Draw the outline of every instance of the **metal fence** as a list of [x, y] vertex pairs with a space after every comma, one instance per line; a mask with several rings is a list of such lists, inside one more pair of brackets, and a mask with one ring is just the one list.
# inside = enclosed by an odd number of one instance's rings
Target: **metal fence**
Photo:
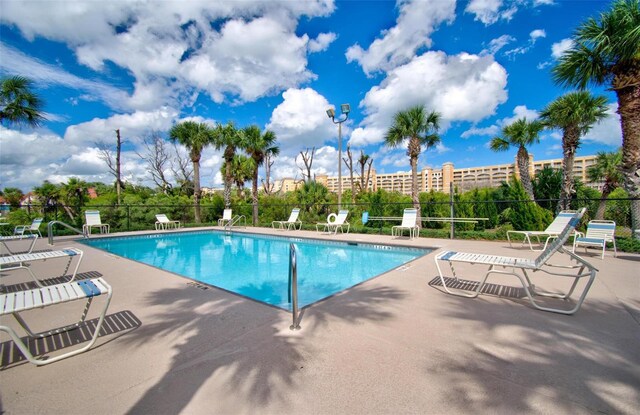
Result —
[[[539, 200], [535, 202], [507, 200], [462, 201], [453, 196], [447, 201], [431, 201], [421, 203], [421, 218], [429, 218], [422, 222], [421, 235], [433, 237], [466, 237], [500, 239], [508, 229], [513, 229], [535, 223], [542, 230], [553, 217], [557, 200]], [[45, 223], [54, 220], [62, 221], [77, 228], [82, 228], [85, 210], [100, 210], [102, 222], [110, 224], [112, 232], [153, 229], [156, 220], [155, 215], [161, 213], [166, 214], [170, 219], [182, 221], [183, 226], [195, 226], [194, 205], [92, 205], [80, 207], [57, 205], [31, 205], [19, 208], [20, 214], [10, 214], [11, 223], [17, 225], [36, 217], [44, 217]], [[631, 218], [631, 209], [640, 204], [637, 199], [574, 199], [571, 203], [571, 209], [588, 208], [583, 225], [601, 213], [600, 219], [614, 220], [617, 226], [616, 237], [629, 238], [634, 235]], [[370, 217], [401, 217], [405, 208], [413, 207], [411, 203], [389, 203], [385, 202], [351, 203], [342, 203], [341, 208], [350, 210], [348, 220], [355, 232], [370, 233], [385, 233], [391, 226], [399, 224], [398, 220], [379, 220], [363, 223], [362, 214], [367, 211]], [[300, 218], [307, 229], [315, 229], [315, 223], [325, 222], [328, 215], [338, 211], [339, 205], [331, 203], [263, 203], [258, 206], [258, 226], [270, 226], [273, 220], [287, 220], [292, 208], [301, 208]], [[216, 225], [225, 207], [220, 204], [211, 204], [204, 200], [200, 207], [202, 225]], [[246, 215], [248, 224], [252, 223], [252, 206], [250, 202], [236, 202], [232, 207], [234, 215]], [[528, 209], [535, 205], [546, 208], [545, 217], [534, 223], [527, 217], [542, 209]], [[56, 228], [55, 233], [63, 234], [68, 231]]]

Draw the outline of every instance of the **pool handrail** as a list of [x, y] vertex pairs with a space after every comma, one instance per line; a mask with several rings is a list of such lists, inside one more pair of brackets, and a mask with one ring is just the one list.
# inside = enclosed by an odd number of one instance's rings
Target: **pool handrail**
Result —
[[225, 225], [225, 229], [231, 229], [231, 228], [242, 220], [243, 222], [243, 227], [246, 228], [246, 216], [244, 215], [236, 215]]
[[47, 226], [48, 240], [48, 244], [52, 246], [54, 245], [53, 240], [53, 225], [58, 224], [60, 224], [69, 229], [81, 235], [83, 235], [83, 238], [88, 238], [88, 236], [82, 231], [76, 228], [71, 226], [64, 222], [55, 220], [57, 221], [50, 221]]
[[297, 272], [297, 268], [296, 249], [294, 243], [290, 243], [290, 254], [289, 277], [289, 300], [292, 304], [292, 316], [293, 322], [291, 326], [290, 325], [290, 330], [298, 330], [301, 328], [299, 324], [298, 307], [298, 295]]

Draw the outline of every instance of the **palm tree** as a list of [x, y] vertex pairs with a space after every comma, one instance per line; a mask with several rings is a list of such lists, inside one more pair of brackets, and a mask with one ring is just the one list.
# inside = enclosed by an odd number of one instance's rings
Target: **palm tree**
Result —
[[640, 0], [616, 0], [607, 12], [601, 13], [599, 20], [591, 18], [582, 23], [573, 36], [574, 46], [564, 53], [552, 71], [554, 79], [558, 84], [585, 89], [589, 84], [607, 86], [616, 92], [618, 102], [618, 113], [621, 119], [622, 137], [622, 158], [621, 169], [624, 176], [624, 187], [632, 199], [632, 227], [640, 230], [640, 176], [636, 173], [640, 167], [640, 32]]
[[588, 91], [576, 91], [564, 95], [549, 104], [541, 111], [541, 117], [548, 128], [561, 128], [563, 133], [562, 141], [563, 153], [563, 180], [559, 203], [557, 207], [557, 211], [568, 209], [570, 200], [573, 193], [573, 168], [575, 153], [580, 144], [580, 137], [588, 132], [595, 123], [599, 122], [608, 116], [607, 111], [607, 99], [603, 96], [594, 96]]
[[[253, 178], [254, 166], [254, 161], [249, 157], [239, 154], [235, 154], [231, 164], [231, 169], [232, 181], [236, 185], [238, 197], [241, 197], [245, 182]], [[223, 176], [226, 174], [227, 163], [223, 162], [220, 170]]]
[[502, 137], [494, 137], [490, 142], [490, 148], [494, 151], [504, 151], [508, 150], [510, 146], [517, 146], [518, 150], [516, 158], [516, 162], [520, 176], [520, 180], [530, 200], [534, 202], [535, 198], [532, 183], [529, 171], [529, 154], [526, 147], [539, 142], [539, 134], [544, 128], [544, 124], [536, 120], [528, 122], [526, 118], [521, 118], [502, 129]]
[[232, 165], [233, 160], [236, 150], [241, 144], [241, 137], [240, 133], [236, 128], [233, 122], [229, 122], [225, 125], [218, 124], [215, 129], [214, 142], [215, 148], [218, 150], [224, 148], [223, 157], [224, 163], [226, 163], [226, 168], [224, 176], [224, 203], [226, 208], [230, 207], [231, 186], [233, 182]]
[[411, 192], [413, 205], [420, 213], [420, 204], [418, 196], [418, 182], [417, 171], [418, 159], [423, 145], [428, 149], [440, 142], [440, 137], [436, 134], [439, 128], [440, 114], [434, 111], [428, 114], [426, 112], [424, 106], [419, 105], [400, 112], [395, 114], [393, 123], [385, 135], [385, 143], [389, 146], [395, 148], [402, 144], [408, 138], [407, 151], [407, 156], [409, 156], [412, 173], [412, 187]]
[[186, 121], [175, 125], [170, 129], [169, 134], [170, 139], [183, 145], [188, 149], [190, 158], [193, 164], [194, 186], [194, 217], [196, 223], [201, 223], [200, 204], [201, 195], [200, 178], [200, 161], [202, 152], [205, 147], [213, 142], [214, 138], [214, 133], [212, 128], [205, 123], [199, 123], [192, 121]]
[[587, 176], [592, 183], [600, 182], [604, 182], [602, 189], [602, 194], [596, 214], [594, 219], [601, 220], [604, 218], [605, 207], [607, 198], [612, 191], [619, 187], [623, 183], [624, 177], [619, 168], [622, 161], [622, 154], [620, 150], [616, 152], [599, 152], [597, 156], [595, 164], [591, 166], [587, 169]]
[[10, 125], [14, 124], [19, 126], [26, 125], [33, 127], [38, 127], [46, 119], [42, 114], [42, 109], [44, 102], [35, 94], [31, 90], [32, 82], [30, 79], [20, 76], [12, 76], [1, 81], [0, 88], [0, 124], [6, 123]]
[[[72, 221], [75, 220], [75, 215], [79, 214], [86, 201], [88, 192], [88, 184], [79, 178], [71, 177], [67, 182], [62, 184], [61, 192], [65, 203], [63, 207]], [[76, 207], [77, 211], [73, 211], [72, 206]]]
[[257, 227], [258, 219], [258, 174], [259, 168], [263, 163], [267, 154], [275, 155], [279, 154], [279, 148], [276, 144], [276, 135], [272, 131], [266, 130], [262, 135], [259, 126], [252, 125], [243, 129], [241, 146], [244, 150], [254, 161], [254, 168], [252, 178], [252, 196], [253, 218], [253, 225]]

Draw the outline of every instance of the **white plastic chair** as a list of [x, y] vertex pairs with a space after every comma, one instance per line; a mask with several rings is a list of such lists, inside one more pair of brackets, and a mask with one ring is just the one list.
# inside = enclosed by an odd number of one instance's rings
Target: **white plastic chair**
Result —
[[576, 232], [576, 237], [574, 238], [573, 249], [574, 254], [577, 246], [584, 245], [586, 254], [587, 247], [591, 246], [596, 247], [602, 247], [602, 252], [601, 257], [603, 260], [607, 242], [612, 242], [614, 250], [614, 257], [617, 257], [617, 250], [615, 240], [615, 234], [616, 224], [614, 221], [606, 220], [593, 220], [588, 223], [587, 228], [586, 235], [580, 232]]
[[224, 209], [222, 218], [218, 220], [218, 226], [226, 226], [231, 224], [232, 218], [232, 209]]
[[[275, 229], [277, 224], [279, 230], [285, 230], [285, 225], [287, 230], [291, 230], [292, 226], [294, 230], [301, 229], [302, 223], [298, 218], [300, 212], [300, 208], [294, 208], [291, 212], [290, 217], [285, 221], [272, 221], [272, 228]], [[296, 225], [300, 225], [297, 228]]]
[[[319, 233], [321, 225], [324, 233], [332, 233], [336, 234], [339, 228], [342, 233], [348, 233], [350, 229], [350, 224], [346, 221], [349, 211], [347, 210], [340, 210], [338, 215], [332, 213], [328, 215], [326, 223], [316, 223], [316, 229]], [[348, 231], [344, 232], [344, 226], [348, 227], [347, 228]]]
[[[586, 209], [583, 209], [574, 215], [554, 241], [535, 259], [507, 257], [487, 254], [469, 253], [450, 251], [441, 252], [435, 258], [439, 278], [443, 288], [447, 293], [458, 296], [474, 298], [479, 295], [487, 280], [488, 276], [492, 274], [511, 275], [519, 279], [530, 302], [536, 309], [563, 314], [573, 314], [579, 310], [594, 280], [598, 270], [579, 256], [570, 251], [566, 250], [563, 246], [575, 229]], [[558, 294], [538, 291], [530, 279], [528, 271], [532, 273], [539, 272], [558, 277], [573, 278], [573, 283], [566, 294]], [[587, 276], [588, 280], [574, 307], [572, 308], [553, 308], [539, 304], [535, 301], [534, 296], [543, 296], [568, 300], [579, 283], [579, 279]], [[453, 267], [453, 263], [482, 264], [490, 266], [480, 282], [461, 280]], [[572, 265], [555, 265], [548, 262], [555, 253], [562, 253], [568, 255], [572, 261]], [[449, 263], [453, 278], [445, 278], [441, 269], [439, 261]], [[449, 287], [448, 285], [467, 286], [475, 288], [471, 293], [464, 291], [460, 288]]]
[[[48, 364], [85, 352], [95, 344], [102, 326], [112, 295], [112, 287], [102, 278], [51, 285], [45, 287], [3, 294], [0, 294], [0, 330], [8, 333], [15, 344], [28, 361], [39, 366]], [[14, 329], [6, 325], [7, 318], [4, 316], [13, 315], [18, 322], [31, 338], [42, 338], [81, 327], [84, 323], [93, 299], [106, 294], [107, 297], [99, 318], [88, 343], [82, 347], [57, 356], [44, 359], [35, 357], [29, 349], [27, 345]], [[51, 306], [63, 303], [86, 299], [84, 310], [79, 321], [73, 324], [39, 333], [33, 333], [20, 314], [22, 312]], [[57, 343], [54, 338], [50, 344]]]
[[36, 261], [45, 261], [58, 258], [68, 258], [69, 262], [63, 274], [67, 271], [73, 259], [77, 257], [78, 260], [68, 282], [72, 282], [76, 277], [78, 270], [83, 258], [83, 251], [76, 248], [66, 248], [62, 250], [52, 251], [46, 251], [34, 253], [20, 254], [0, 257], [0, 271], [6, 271], [18, 269], [26, 269], [38, 286], [44, 287], [39, 278], [34, 273], [28, 263]]
[[90, 236], [92, 228], [98, 228], [101, 234], [110, 232], [110, 224], [105, 224], [101, 222], [100, 213], [99, 211], [85, 211], [85, 223], [83, 226], [83, 231], [85, 235]]
[[157, 220], [155, 223], [155, 229], [158, 230], [165, 230], [169, 228], [174, 228], [178, 229], [181, 225], [180, 221], [176, 220], [171, 220], [165, 215], [167, 214], [157, 214], [155, 215]]
[[540, 237], [546, 237], [545, 242], [541, 250], [545, 250], [549, 242], [560, 234], [570, 220], [575, 215], [576, 211], [566, 210], [559, 213], [544, 231], [519, 231], [513, 230], [507, 231], [507, 238], [510, 246], [512, 247], [510, 236], [510, 234], [519, 234], [523, 235], [523, 246], [525, 242], [527, 242], [531, 250], [536, 251], [533, 247], [531, 237], [535, 237], [538, 243], [541, 244]]
[[14, 235], [24, 235], [26, 231], [32, 234], [37, 233], [39, 237], [42, 237], [41, 233], [38, 229], [43, 221], [43, 218], [35, 218], [30, 225], [19, 225], [14, 228]]
[[392, 236], [402, 236], [403, 232], [405, 229], [409, 231], [409, 237], [411, 238], [418, 237], [419, 232], [419, 228], [417, 224], [417, 209], [413, 208], [404, 209], [402, 221], [401, 225], [397, 226], [393, 226], [391, 232]]

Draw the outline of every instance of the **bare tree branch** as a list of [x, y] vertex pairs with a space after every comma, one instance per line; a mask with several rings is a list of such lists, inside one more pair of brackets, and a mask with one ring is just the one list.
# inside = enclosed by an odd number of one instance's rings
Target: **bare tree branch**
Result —
[[152, 131], [148, 136], [144, 138], [143, 144], [146, 151], [145, 154], [136, 153], [140, 158], [146, 162], [150, 174], [154, 183], [161, 189], [164, 194], [167, 194], [171, 186], [166, 177], [165, 171], [170, 160], [170, 156], [167, 147], [167, 143], [162, 137], [160, 133], [156, 131]]
[[[311, 176], [311, 170], [315, 151], [315, 147], [312, 147], [310, 155], [308, 147], [304, 152], [300, 151], [304, 165], [304, 167], [297, 165], [297, 157], [296, 162], [297, 167], [301, 170], [302, 177], [304, 181], [310, 182], [312, 181]], [[306, 174], [304, 173], [306, 168]]]
[[171, 163], [171, 169], [177, 183], [186, 195], [192, 195], [194, 191], [194, 187], [192, 178], [193, 174], [192, 164], [188, 156], [182, 153], [175, 143], [173, 146], [175, 151], [176, 157]]

